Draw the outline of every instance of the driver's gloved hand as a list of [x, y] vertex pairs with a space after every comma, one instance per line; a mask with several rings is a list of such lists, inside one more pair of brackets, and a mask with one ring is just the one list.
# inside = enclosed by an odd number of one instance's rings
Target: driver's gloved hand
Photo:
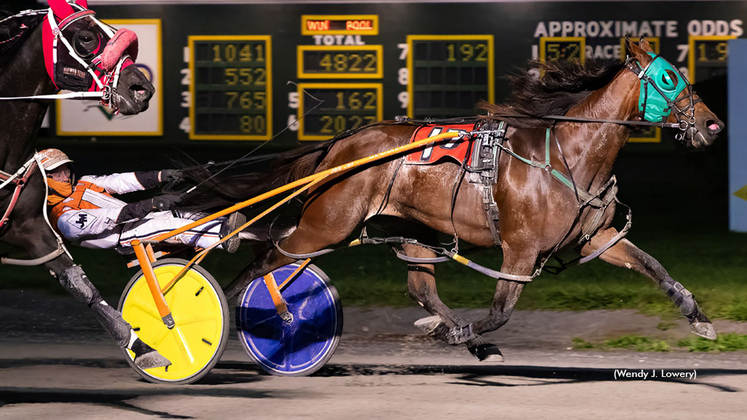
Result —
[[143, 218], [153, 211], [165, 211], [173, 209], [177, 203], [181, 202], [181, 196], [178, 194], [166, 194], [147, 199], [134, 203], [130, 203], [123, 207], [115, 222], [117, 224], [139, 220]]
[[182, 170], [174, 169], [165, 169], [160, 171], [160, 179], [162, 183], [171, 182], [178, 183], [183, 181], [185, 177]]
[[152, 204], [154, 211], [163, 211], [170, 210], [174, 209], [176, 205], [181, 201], [181, 196], [178, 194], [167, 194], [158, 196], [152, 198], [153, 201]]

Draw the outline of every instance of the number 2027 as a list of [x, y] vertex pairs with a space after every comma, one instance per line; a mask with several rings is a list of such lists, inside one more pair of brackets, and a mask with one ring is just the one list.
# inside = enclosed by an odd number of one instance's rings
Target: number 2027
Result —
[[[323, 115], [319, 118], [323, 125], [319, 132], [322, 134], [333, 134], [341, 132], [347, 129], [357, 129], [365, 123], [366, 124], [372, 123], [376, 121], [376, 116], [357, 116], [359, 115], [347, 116], [339, 115], [337, 116]], [[352, 125], [348, 128], [348, 124]]]

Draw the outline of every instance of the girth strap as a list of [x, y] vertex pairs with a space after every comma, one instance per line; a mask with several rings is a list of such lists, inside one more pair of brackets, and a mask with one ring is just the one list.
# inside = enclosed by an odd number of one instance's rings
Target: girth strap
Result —
[[[433, 258], [424, 258], [410, 257], [395, 248], [397, 257], [407, 262], [417, 264], [428, 264], [444, 262], [451, 260], [455, 261], [490, 277], [495, 279], [526, 283], [532, 282], [533, 278], [540, 274], [542, 270], [537, 270], [531, 275], [520, 275], [505, 273], [487, 268], [470, 260], [455, 252], [447, 250], [443, 248], [430, 246], [420, 243], [415, 239], [399, 237], [375, 238], [363, 237], [350, 242], [349, 247], [364, 244], [408, 244], [422, 247], [444, 256]], [[325, 249], [311, 253], [305, 254], [297, 254], [288, 252], [279, 247], [279, 243], [274, 243], [277, 250], [282, 254], [290, 258], [298, 260], [320, 256], [334, 251], [334, 249]]]
[[28, 179], [36, 168], [40, 170], [45, 186], [45, 195], [41, 211], [47, 225], [55, 236], [57, 243], [57, 248], [48, 254], [38, 258], [32, 259], [17, 259], [4, 257], [0, 258], [0, 264], [27, 266], [32, 266], [41, 265], [53, 260], [61, 255], [66, 254], [72, 261], [72, 257], [65, 247], [61, 237], [52, 227], [47, 216], [47, 203], [48, 185], [45, 171], [41, 163], [41, 156], [36, 152], [15, 174], [10, 174], [0, 171], [0, 178], [5, 181], [0, 185], [0, 189], [12, 183], [16, 184], [10, 203], [0, 224], [0, 229], [4, 228], [10, 219], [10, 215], [19, 198], [23, 186], [25, 186]]
[[61, 255], [65, 254], [66, 250], [62, 247], [58, 247], [57, 249], [50, 253], [44, 256], [34, 259], [18, 259], [8, 258], [4, 257], [0, 258], [0, 264], [7, 265], [30, 266], [34, 266], [41, 265], [53, 260]]
[[[617, 187], [616, 184], [616, 177], [613, 175], [608, 182], [599, 189], [596, 195], [583, 202], [581, 205], [583, 207], [588, 205], [596, 209], [591, 221], [588, 225], [584, 227], [579, 243], [583, 243], [589, 240], [599, 227], [603, 216], [606, 210], [612, 202], [616, 200]], [[604, 199], [600, 198], [604, 193]]]
[[[486, 217], [486, 222], [490, 230], [494, 246], [501, 246], [500, 230], [498, 226], [499, 220], [499, 210], [493, 196], [493, 185], [497, 184], [498, 174], [498, 165], [499, 155], [507, 128], [505, 121], [499, 121], [497, 126], [480, 126], [482, 133], [478, 135], [473, 147], [470, 163], [466, 168], [470, 175], [469, 179], [471, 183], [479, 184], [483, 198], [482, 202]], [[490, 124], [495, 122], [487, 122]]]
[[11, 175], [4, 172], [0, 173], [0, 179], [4, 179], [4, 183], [0, 184], [0, 189], [5, 187], [11, 183], [15, 184], [15, 188], [13, 192], [8, 206], [0, 222], [0, 233], [10, 220], [10, 215], [12, 212], [29, 177], [36, 167], [36, 162], [34, 158], [32, 158], [23, 165], [15, 174]]

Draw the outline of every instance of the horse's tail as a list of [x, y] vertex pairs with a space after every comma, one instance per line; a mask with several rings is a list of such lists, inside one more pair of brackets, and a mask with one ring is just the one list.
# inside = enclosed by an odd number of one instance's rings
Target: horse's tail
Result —
[[[197, 186], [194, 190], [184, 196], [183, 203], [184, 208], [195, 211], [201, 211], [229, 206], [248, 199], [307, 176], [313, 174], [328, 152], [331, 146], [340, 138], [335, 138], [327, 141], [306, 146], [270, 156], [272, 160], [268, 171], [233, 174], [221, 173], [216, 175], [204, 166], [191, 167], [185, 170], [186, 177]], [[246, 166], [245, 162], [235, 166]]]

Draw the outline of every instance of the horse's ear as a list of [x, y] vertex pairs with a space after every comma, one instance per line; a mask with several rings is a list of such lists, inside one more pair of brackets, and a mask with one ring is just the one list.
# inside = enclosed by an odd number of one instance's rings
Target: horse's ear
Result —
[[60, 19], [63, 19], [70, 15], [74, 12], [73, 8], [64, 0], [48, 0], [49, 5], [53, 12], [56, 17]]
[[[651, 61], [651, 58], [646, 52], [643, 48], [631, 40], [630, 38], [626, 37], [625, 41], [627, 49], [630, 55], [635, 57], [644, 67]], [[645, 42], [645, 45], [651, 50], [650, 46], [646, 40], [642, 39], [641, 43]]]
[[639, 45], [641, 48], [642, 49], [647, 52], [654, 52], [653, 49], [648, 41], [643, 37], [641, 37], [639, 41]]

